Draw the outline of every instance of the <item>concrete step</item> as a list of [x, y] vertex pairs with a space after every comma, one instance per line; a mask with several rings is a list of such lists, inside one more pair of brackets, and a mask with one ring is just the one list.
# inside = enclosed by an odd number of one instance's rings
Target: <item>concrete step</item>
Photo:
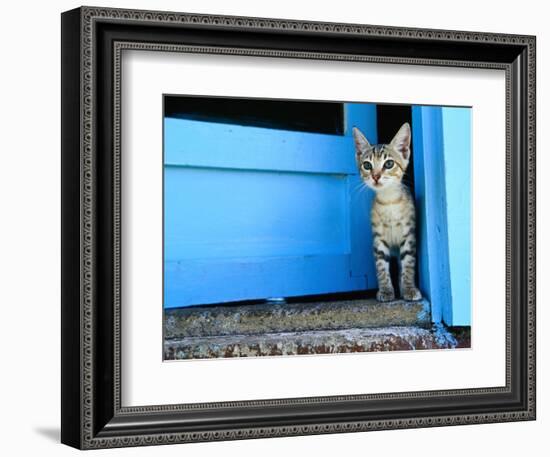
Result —
[[271, 333], [294, 332], [399, 326], [415, 326], [425, 328], [431, 325], [430, 307], [427, 301], [408, 302], [403, 300], [381, 303], [373, 299], [361, 299], [332, 302], [269, 304], [259, 304], [232, 306], [209, 306], [191, 307], [165, 311], [165, 338], [169, 339], [231, 335], [247, 335]]
[[459, 347], [469, 347], [469, 335], [459, 340], [444, 326], [433, 326], [429, 328], [414, 326], [393, 326], [379, 328], [352, 328], [346, 329], [272, 333], [260, 335], [228, 335], [204, 337], [191, 337], [167, 339], [164, 344], [164, 360], [201, 359], [227, 357], [240, 357], [343, 353], [443, 349], [451, 349]]

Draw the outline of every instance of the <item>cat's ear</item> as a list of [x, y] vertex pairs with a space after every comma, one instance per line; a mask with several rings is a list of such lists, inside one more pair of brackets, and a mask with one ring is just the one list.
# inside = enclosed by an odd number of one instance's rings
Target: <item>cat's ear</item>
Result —
[[353, 127], [352, 131], [353, 133], [354, 140], [356, 149], [356, 155], [360, 157], [361, 153], [370, 148], [371, 148], [371, 146], [367, 139], [364, 135], [357, 127]]
[[411, 130], [409, 123], [404, 123], [399, 130], [390, 143], [393, 148], [402, 156], [404, 160], [408, 161], [410, 157]]

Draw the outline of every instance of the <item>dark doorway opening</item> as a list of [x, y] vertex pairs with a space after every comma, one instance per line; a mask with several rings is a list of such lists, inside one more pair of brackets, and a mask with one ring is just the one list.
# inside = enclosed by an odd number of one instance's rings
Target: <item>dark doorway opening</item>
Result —
[[177, 96], [166, 95], [164, 99], [164, 113], [166, 117], [213, 122], [296, 131], [331, 134], [339, 135], [343, 134], [343, 104], [339, 102], [301, 101], [227, 97]]

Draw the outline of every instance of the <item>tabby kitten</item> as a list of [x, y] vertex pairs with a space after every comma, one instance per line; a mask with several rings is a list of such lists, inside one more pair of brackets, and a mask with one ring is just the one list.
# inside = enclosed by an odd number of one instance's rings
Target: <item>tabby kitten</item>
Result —
[[369, 187], [375, 191], [376, 195], [372, 205], [371, 216], [374, 255], [376, 260], [378, 286], [377, 299], [384, 302], [394, 300], [395, 294], [390, 275], [390, 256], [399, 257], [400, 273], [400, 295], [406, 300], [420, 300], [422, 296], [415, 283], [416, 242], [415, 227], [415, 210], [414, 201], [409, 190], [402, 180], [408, 165], [411, 153], [410, 149], [411, 133], [409, 124], [405, 122], [389, 144], [371, 145], [361, 131], [357, 128], [353, 128], [356, 152], [356, 158], [362, 180]]

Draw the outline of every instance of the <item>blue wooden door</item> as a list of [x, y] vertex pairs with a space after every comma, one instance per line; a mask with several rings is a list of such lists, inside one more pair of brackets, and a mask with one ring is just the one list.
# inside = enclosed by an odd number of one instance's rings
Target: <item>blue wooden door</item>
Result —
[[360, 192], [351, 131], [352, 125], [358, 125], [374, 135], [376, 123], [374, 107], [365, 105], [362, 110], [346, 110], [345, 135], [329, 135], [169, 118], [164, 121], [164, 305], [169, 308], [275, 297], [288, 297], [362, 290], [376, 287], [369, 237], [370, 233], [368, 213], [370, 198], [368, 192]]

